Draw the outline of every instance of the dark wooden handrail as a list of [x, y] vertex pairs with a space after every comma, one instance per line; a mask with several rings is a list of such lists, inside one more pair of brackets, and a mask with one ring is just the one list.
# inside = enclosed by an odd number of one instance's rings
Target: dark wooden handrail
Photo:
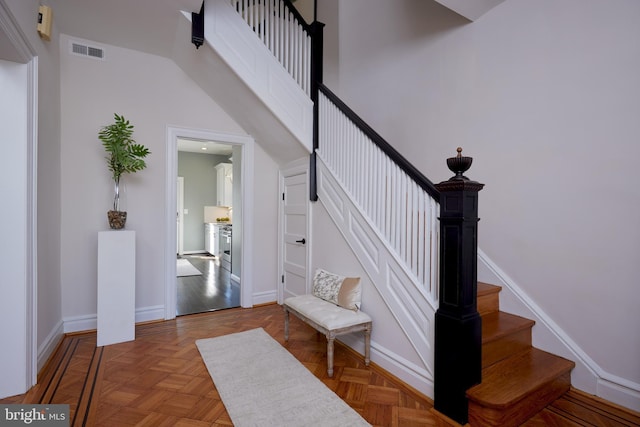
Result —
[[381, 136], [374, 130], [369, 125], [323, 84], [319, 84], [318, 87], [323, 94], [364, 133], [370, 138], [372, 142], [376, 145], [413, 180], [434, 199], [439, 203], [440, 199], [440, 192], [430, 180], [425, 176], [412, 164], [394, 148]]
[[305, 20], [295, 7], [290, 0], [282, 0], [285, 6], [288, 10], [292, 12], [293, 15], [298, 23], [300, 23], [305, 31], [310, 34], [312, 32], [310, 24], [307, 24]]

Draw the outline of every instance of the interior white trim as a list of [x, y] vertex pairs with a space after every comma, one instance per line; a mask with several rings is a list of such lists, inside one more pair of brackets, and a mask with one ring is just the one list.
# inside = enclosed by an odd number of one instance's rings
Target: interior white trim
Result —
[[38, 358], [37, 362], [38, 370], [42, 368], [46, 363], [57, 347], [60, 342], [62, 341], [64, 333], [64, 323], [61, 319], [48, 335], [40, 346], [38, 350]]
[[261, 292], [258, 292], [253, 295], [253, 303], [257, 305], [261, 304], [265, 304], [272, 303], [276, 300], [277, 296], [277, 292], [275, 291], [265, 291]]
[[175, 221], [177, 174], [177, 142], [178, 138], [215, 141], [224, 143], [237, 144], [242, 147], [242, 162], [241, 166], [242, 176], [242, 247], [240, 276], [242, 281], [241, 290], [241, 306], [245, 308], [253, 307], [253, 253], [252, 244], [254, 237], [252, 215], [253, 209], [253, 199], [254, 140], [249, 136], [224, 133], [210, 130], [192, 129], [173, 126], [167, 126], [166, 160], [165, 213], [165, 309], [164, 318], [168, 320], [176, 317], [176, 265], [175, 261], [176, 253], [176, 226]]
[[[64, 318], [61, 323], [61, 332], [65, 334], [71, 333], [97, 331], [97, 314], [92, 314], [90, 315], [73, 316]], [[164, 305], [158, 305], [156, 306], [152, 306], [137, 308], [135, 311], [135, 324], [152, 321], [160, 319], [164, 316], [165, 310]]]
[[177, 176], [177, 199], [178, 221], [179, 225], [177, 231], [178, 236], [177, 241], [177, 255], [184, 255], [184, 177]]
[[27, 260], [28, 265], [27, 276], [27, 330], [30, 335], [27, 340], [27, 355], [30, 359], [27, 374], [27, 384], [33, 387], [37, 382], [38, 366], [37, 335], [37, 314], [38, 310], [37, 297], [38, 272], [37, 227], [37, 171], [38, 111], [38, 57], [36, 56], [27, 64], [28, 84], [27, 118], [28, 128], [28, 175], [27, 200], [28, 206], [27, 233]]

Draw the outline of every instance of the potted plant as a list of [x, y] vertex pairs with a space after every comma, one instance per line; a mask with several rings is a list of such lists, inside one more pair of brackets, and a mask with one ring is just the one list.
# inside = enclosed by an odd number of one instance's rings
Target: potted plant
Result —
[[109, 171], [110, 171], [114, 182], [114, 190], [113, 209], [108, 212], [108, 216], [109, 224], [112, 229], [120, 229], [124, 228], [126, 220], [127, 211], [120, 211], [120, 180], [122, 175], [128, 173], [133, 173], [147, 168], [144, 159], [151, 152], [144, 145], [136, 143], [132, 137], [134, 126], [121, 115], [114, 114], [114, 123], [101, 128], [98, 135], [107, 154], [106, 158]]

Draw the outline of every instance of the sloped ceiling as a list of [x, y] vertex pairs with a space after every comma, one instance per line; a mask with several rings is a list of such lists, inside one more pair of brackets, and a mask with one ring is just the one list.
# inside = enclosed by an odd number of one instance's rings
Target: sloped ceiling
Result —
[[437, 2], [450, 9], [471, 21], [475, 21], [490, 10], [501, 3], [506, 0], [434, 0]]
[[174, 42], [181, 10], [189, 12], [199, 12], [203, 0], [49, 0], [48, 3], [53, 12], [53, 23], [60, 32], [74, 37], [136, 50], [170, 58]]

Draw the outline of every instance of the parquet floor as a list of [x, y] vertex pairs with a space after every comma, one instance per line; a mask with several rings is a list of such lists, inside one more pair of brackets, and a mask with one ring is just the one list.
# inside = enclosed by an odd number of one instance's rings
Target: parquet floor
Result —
[[[365, 368], [362, 359], [341, 345], [336, 345], [334, 378], [326, 376], [326, 339], [292, 316], [290, 340], [284, 344], [282, 307], [274, 304], [250, 309], [233, 309], [180, 317], [173, 321], [152, 323], [136, 326], [136, 341], [96, 348], [96, 333], [90, 333], [67, 336], [40, 375], [38, 384], [26, 394], [1, 400], [0, 403], [63, 403], [70, 404], [71, 426], [232, 426], [231, 421], [195, 346], [196, 339], [218, 336], [261, 327], [283, 345], [311, 371], [374, 426], [427, 426], [438, 425], [429, 410], [433, 403], [424, 396], [394, 379], [375, 367]], [[631, 413], [602, 403], [595, 412], [591, 400], [584, 398], [588, 404], [571, 401], [557, 403], [559, 408], [538, 422], [531, 420], [529, 426], [594, 426], [640, 425], [640, 417], [633, 418]]]

